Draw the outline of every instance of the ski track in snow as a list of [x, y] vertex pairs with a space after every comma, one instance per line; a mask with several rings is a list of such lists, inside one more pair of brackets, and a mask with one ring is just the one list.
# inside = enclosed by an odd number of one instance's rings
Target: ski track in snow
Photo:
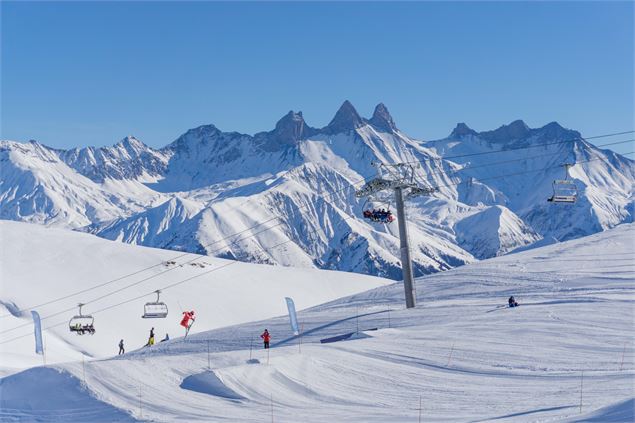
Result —
[[[51, 421], [62, 416], [64, 421], [81, 421], [101, 410], [101, 416], [161, 422], [185, 421], [298, 422], [405, 422], [420, 421], [449, 422], [517, 421], [526, 422], [632, 422], [635, 369], [635, 266], [634, 225], [628, 224], [586, 238], [477, 263], [417, 280], [418, 308], [404, 311], [402, 284], [392, 284], [300, 311], [298, 317], [304, 331], [302, 338], [293, 336], [286, 316], [202, 332], [111, 358], [81, 362], [54, 365], [66, 374], [39, 366], [1, 380], [2, 421]], [[82, 409], [67, 399], [25, 399], [35, 384], [59, 383], [62, 377], [81, 401], [89, 405]], [[322, 339], [359, 330], [368, 337], [320, 345]], [[212, 376], [198, 378], [197, 392], [180, 387], [185, 379], [208, 372], [208, 347]], [[271, 351], [262, 350], [258, 336], [266, 326], [273, 335]], [[509, 295], [514, 295], [521, 305], [513, 310], [504, 306]], [[229, 392], [237, 397], [222, 397]]]

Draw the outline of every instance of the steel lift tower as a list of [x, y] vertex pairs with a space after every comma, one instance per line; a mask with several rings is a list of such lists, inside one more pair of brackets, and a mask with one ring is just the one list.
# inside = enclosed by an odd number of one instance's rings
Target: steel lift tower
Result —
[[404, 201], [420, 195], [432, 195], [436, 189], [415, 183], [415, 167], [407, 163], [388, 164], [375, 162], [372, 164], [378, 168], [378, 177], [369, 181], [355, 193], [356, 197], [371, 197], [381, 192], [394, 192], [397, 214], [397, 218], [399, 231], [401, 259], [406, 303], [406, 308], [412, 308], [416, 306], [416, 296], [410, 250]]

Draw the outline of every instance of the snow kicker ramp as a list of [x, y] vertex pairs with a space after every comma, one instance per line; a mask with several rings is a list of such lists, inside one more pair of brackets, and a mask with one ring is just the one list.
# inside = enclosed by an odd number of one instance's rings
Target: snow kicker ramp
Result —
[[635, 397], [627, 400], [618, 402], [582, 416], [569, 420], [568, 423], [618, 423], [627, 423], [635, 421]]
[[37, 367], [15, 375], [0, 379], [0, 421], [7, 422], [41, 421], [78, 422], [131, 422], [137, 421], [125, 412], [116, 408], [111, 405], [96, 398], [87, 390], [79, 380], [68, 372], [46, 367]]
[[204, 372], [186, 377], [181, 384], [181, 388], [218, 397], [233, 400], [240, 400], [244, 398], [226, 386], [212, 370]]

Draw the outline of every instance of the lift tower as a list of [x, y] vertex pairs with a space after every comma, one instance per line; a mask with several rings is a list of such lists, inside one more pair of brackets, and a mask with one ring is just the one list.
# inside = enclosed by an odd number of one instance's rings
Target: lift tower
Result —
[[416, 296], [408, 236], [406, 215], [404, 201], [411, 198], [422, 195], [431, 195], [436, 189], [415, 183], [415, 167], [406, 163], [388, 164], [377, 162], [372, 164], [378, 168], [378, 177], [369, 181], [355, 193], [356, 197], [370, 197], [375, 194], [385, 191], [394, 193], [397, 212], [397, 217], [399, 232], [402, 269], [405, 293], [406, 308], [413, 308], [416, 304]]

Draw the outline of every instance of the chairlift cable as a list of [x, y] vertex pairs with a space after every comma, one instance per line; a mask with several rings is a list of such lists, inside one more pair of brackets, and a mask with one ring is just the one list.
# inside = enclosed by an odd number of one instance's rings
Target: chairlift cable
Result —
[[[461, 172], [469, 171], [474, 169], [492, 167], [497, 165], [510, 163], [528, 160], [537, 158], [555, 156], [561, 154], [561, 152], [554, 152], [552, 153], [548, 153], [525, 157], [506, 160], [502, 161], [492, 162], [474, 166], [469, 166], [454, 170], [431, 170], [428, 174], [433, 174], [450, 176], [455, 175]], [[608, 143], [595, 146], [598, 147], [613, 145], [616, 145], [628, 143], [635, 141], [635, 139], [630, 139], [617, 142]], [[446, 158], [441, 157], [442, 161]]]
[[[107, 281], [97, 285], [77, 291], [68, 294], [36, 305], [20, 308], [15, 312], [19, 314], [26, 311], [46, 306], [114, 283], [139, 274], [156, 267], [164, 265], [165, 262], [174, 261], [186, 256], [196, 254], [196, 253], [186, 252], [161, 262]], [[202, 249], [213, 245], [250, 231], [258, 227], [277, 219], [282, 219], [278, 216], [274, 217], [247, 228], [243, 230], [229, 235], [208, 244], [202, 245]], [[325, 198], [337, 194], [347, 189], [354, 188], [356, 184], [363, 182], [373, 177], [371, 176], [354, 182], [350, 185], [339, 189], [322, 197]], [[192, 260], [197, 260], [203, 257], [210, 256], [215, 253], [224, 249], [226, 247], [221, 248], [208, 253], [203, 256], [199, 256]], [[262, 231], [239, 240], [234, 240], [229, 243], [232, 244], [264, 232]], [[265, 231], [269, 230], [284, 223], [283, 219], [278, 224], [268, 227]], [[0, 319], [13, 316], [12, 312], [0, 316]], [[151, 277], [155, 277], [165, 273], [165, 271]], [[308, 204], [297, 209], [300, 210], [308, 206]], [[192, 261], [188, 261], [181, 264], [187, 264]], [[143, 281], [149, 280], [145, 278]]]
[[[215, 271], [220, 270], [233, 264], [237, 264], [238, 262], [234, 261], [199, 274], [184, 279], [161, 288], [162, 291], [192, 280]], [[549, 166], [543, 168], [503, 175], [499, 175], [494, 177], [480, 179], [483, 180], [501, 179], [506, 177], [538, 172], [561, 166]], [[109, 306], [108, 306], [93, 312], [93, 315], [145, 297], [150, 294], [147, 293]], [[5, 340], [1, 341], [0, 345], [7, 343], [32, 335], [29, 333]], [[289, 239], [266, 249], [273, 249], [287, 243], [295, 241], [294, 239]], [[586, 163], [605, 159], [596, 157], [595, 158], [583, 161], [578, 161], [576, 164]], [[46, 330], [63, 325], [67, 322], [61, 322], [45, 328], [41, 330]], [[441, 185], [434, 187], [437, 189], [443, 187], [455, 186], [461, 184], [460, 183]], [[351, 215], [340, 220], [345, 221], [351, 219], [355, 219], [356, 215]], [[635, 151], [622, 154], [624, 155], [635, 154]], [[45, 317], [53, 317], [51, 314]], [[29, 327], [32, 323], [28, 323]], [[10, 330], [19, 328], [16, 327]], [[96, 299], [91, 302], [97, 301]]]
[[[26, 310], [40, 307], [54, 303], [104, 286], [138, 274], [163, 264], [164, 262], [159, 263], [145, 268], [89, 288], [66, 295], [53, 300], [30, 307], [19, 309], [18, 312], [22, 312]], [[279, 218], [278, 216], [264, 221], [244, 230], [230, 235], [203, 246], [204, 248], [219, 242], [221, 242], [235, 236], [251, 230], [257, 227]], [[508, 161], [491, 163], [469, 168], [458, 169], [452, 172], [452, 174], [456, 174], [462, 171], [482, 167], [486, 167], [508, 162], [520, 160], [525, 160], [528, 158], [521, 158]], [[362, 182], [370, 178], [369, 177], [353, 183], [349, 186], [344, 187], [327, 195], [328, 196], [334, 195], [346, 189], [354, 188], [355, 184]], [[122, 290], [161, 275], [173, 269], [174, 268], [167, 270], [143, 279], [136, 283], [123, 288]], [[586, 139], [590, 139], [606, 137], [618, 135], [635, 132], [635, 131], [628, 131], [624, 132], [587, 137]], [[623, 141], [608, 143], [595, 146], [600, 147], [611, 145], [615, 145], [633, 141], [632, 139]], [[187, 252], [177, 256], [167, 261], [172, 261], [185, 256], [195, 254]], [[277, 224], [272, 226], [258, 233], [261, 233], [269, 230], [284, 223], [282, 220]], [[256, 234], [254, 234], [239, 240], [233, 240], [231, 243], [233, 244], [252, 237]], [[387, 168], [391, 171], [392, 164], [384, 164], [380, 162], [380, 166], [383, 166]], [[222, 248], [206, 254], [206, 256], [212, 255], [217, 252], [225, 248], [224, 246]], [[202, 256], [197, 256], [197, 257], [182, 264], [187, 264], [198, 259], [202, 258]], [[12, 314], [1, 315], [0, 318], [11, 316]], [[453, 157], [444, 157], [443, 160], [449, 159]], [[301, 209], [309, 205], [308, 204], [299, 208]], [[449, 176], [448, 172], [441, 172]], [[0, 334], [8, 332], [3, 330]], [[459, 185], [457, 184], [452, 184], [446, 186]], [[562, 143], [566, 141], [560, 141], [556, 143]], [[530, 148], [531, 146], [521, 148]], [[501, 151], [510, 151], [509, 149]], [[494, 152], [486, 152], [490, 154]], [[443, 187], [444, 186], [440, 186], [436, 188]], [[120, 291], [118, 289], [115, 293]]]
[[[49, 304], [92, 290], [137, 274], [165, 263], [161, 262], [160, 264], [154, 265], [120, 277], [97, 286], [64, 296], [54, 300], [33, 307], [20, 309], [19, 312]], [[168, 272], [177, 267], [174, 267], [158, 274], [149, 277], [137, 282], [101, 296], [86, 303], [93, 303], [114, 294]], [[279, 218], [278, 216], [236, 233], [228, 236], [220, 240], [214, 241], [206, 246], [209, 246], [250, 230], [271, 221]], [[480, 180], [488, 180], [511, 176], [526, 173], [531, 173], [548, 169], [547, 167], [539, 170], [534, 170], [499, 176], [479, 179]], [[370, 179], [370, 177], [368, 177], [328, 194], [328, 196], [334, 195], [346, 189], [354, 188], [357, 183]], [[235, 240], [230, 243], [239, 242], [271, 229], [284, 223], [284, 220], [256, 234], [251, 235], [239, 240]], [[635, 132], [634, 130], [625, 132], [589, 137], [587, 139], [599, 138]], [[595, 146], [597, 147], [620, 144], [627, 142], [631, 142], [632, 140], [616, 142]], [[45, 316], [42, 320], [64, 313], [73, 309], [75, 308]], [[0, 334], [12, 331], [21, 327], [30, 325], [30, 323], [18, 326], [8, 330], [0, 332]], [[459, 183], [440, 185], [435, 188], [447, 187], [461, 184]], [[182, 264], [185, 264], [208, 256], [199, 256]], [[176, 257], [179, 258], [185, 256], [195, 254], [193, 253], [184, 253]], [[584, 163], [590, 161], [598, 160], [597, 158], [592, 160], [580, 161], [576, 163]], [[308, 206], [308, 204], [297, 208], [301, 209]], [[293, 241], [291, 239], [282, 243], [282, 244]], [[0, 317], [7, 317], [13, 314], [9, 314]], [[212, 254], [225, 248], [225, 247], [213, 252]], [[633, 154], [632, 152], [623, 155]], [[531, 146], [522, 148], [531, 148]], [[502, 150], [506, 152], [511, 150]], [[446, 157], [443, 160], [450, 158]], [[605, 160], [600, 158], [599, 160]], [[349, 220], [347, 218], [343, 220]]]
[[[450, 156], [441, 156], [440, 158], [444, 160], [449, 160], [457, 158], [476, 156], [489, 154], [502, 153], [510, 151], [514, 151], [535, 148], [552, 145], [570, 143], [578, 141], [584, 141], [592, 139], [596, 139], [628, 134], [635, 133], [635, 129], [630, 131], [626, 131], [599, 135], [588, 137], [580, 137], [572, 139], [551, 142], [514, 147], [503, 149], [472, 153]], [[418, 163], [418, 161], [414, 161], [412, 162], [405, 162], [408, 163]], [[597, 145], [591, 144], [597, 147], [601, 147], [603, 145]], [[423, 144], [422, 147], [431, 148], [435, 147], [427, 147]], [[612, 145], [610, 143], [604, 145]]]
[[[159, 263], [107, 281], [97, 285], [56, 298], [33, 306], [26, 307], [16, 310], [19, 313], [52, 304], [90, 291], [119, 281], [136, 275], [164, 264], [164, 262]], [[280, 218], [277, 216], [259, 223], [248, 228], [202, 246], [205, 248], [233, 237], [252, 230], [269, 222]], [[582, 140], [602, 138], [626, 134], [634, 133], [635, 131], [624, 131], [615, 133], [599, 135], [595, 136], [551, 143], [544, 143], [537, 146], [549, 145]], [[524, 160], [528, 158], [523, 158], [502, 162], [498, 162], [466, 168], [459, 169], [450, 172], [454, 174], [465, 170], [491, 166], [502, 163]], [[331, 196], [347, 189], [353, 188], [357, 184], [371, 178], [371, 176], [358, 181], [351, 183], [352, 184], [326, 195]], [[531, 148], [536, 146], [525, 146], [511, 149], [482, 152], [487, 154]], [[634, 140], [624, 140], [626, 141], [614, 142], [594, 146], [599, 147], [622, 144]], [[177, 256], [168, 259], [165, 261], [173, 261], [195, 253], [186, 252]], [[441, 160], [448, 160], [454, 158], [482, 154], [480, 153], [456, 156], [440, 157]], [[14, 315], [11, 313], [0, 315], [0, 319]], [[451, 175], [444, 171], [439, 172], [433, 171], [432, 173]], [[379, 162], [381, 165], [389, 167], [392, 165]], [[299, 210], [309, 205], [298, 207]], [[414, 161], [409, 163], [420, 163], [420, 161]], [[285, 221], [281, 221], [277, 226], [281, 225]], [[212, 255], [207, 252], [206, 256]]]

